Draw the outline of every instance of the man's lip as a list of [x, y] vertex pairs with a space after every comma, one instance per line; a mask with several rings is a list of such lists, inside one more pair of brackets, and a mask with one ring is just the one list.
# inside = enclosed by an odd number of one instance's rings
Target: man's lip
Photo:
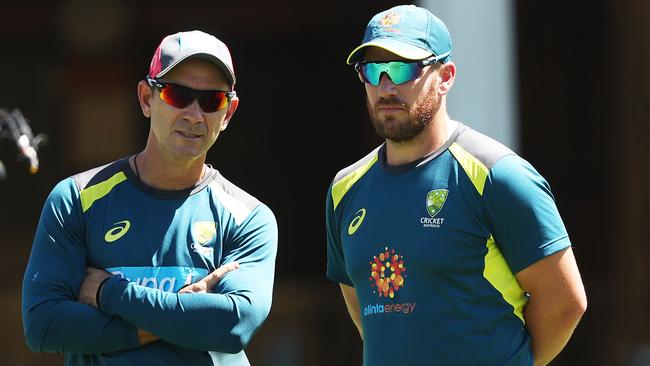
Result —
[[179, 130], [175, 131], [180, 135], [186, 138], [198, 138], [202, 136], [203, 135], [197, 134], [195, 134], [183, 131], [177, 131]]
[[380, 111], [389, 112], [401, 110], [405, 109], [401, 106], [395, 105], [381, 105], [383, 106], [378, 106], [378, 110]]

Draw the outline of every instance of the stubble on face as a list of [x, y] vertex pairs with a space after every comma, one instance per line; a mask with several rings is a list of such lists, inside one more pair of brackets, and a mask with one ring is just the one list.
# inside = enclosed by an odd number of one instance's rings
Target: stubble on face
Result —
[[[421, 133], [432, 120], [440, 108], [441, 104], [441, 98], [436, 95], [434, 86], [432, 86], [419, 96], [413, 106], [409, 106], [396, 97], [386, 98], [380, 98], [373, 107], [366, 97], [366, 101], [369, 117], [376, 132], [379, 137], [390, 140], [394, 142], [403, 142], [410, 141]], [[385, 106], [393, 106], [400, 105], [408, 111], [408, 117], [400, 121], [397, 117], [390, 115], [382, 118], [377, 115], [380, 107]]]

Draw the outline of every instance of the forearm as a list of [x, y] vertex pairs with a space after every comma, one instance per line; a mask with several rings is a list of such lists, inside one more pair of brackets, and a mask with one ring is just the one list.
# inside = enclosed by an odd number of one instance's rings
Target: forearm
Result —
[[136, 328], [117, 317], [110, 317], [89, 306], [72, 301], [50, 300], [26, 309], [23, 316], [27, 344], [32, 351], [39, 352], [46, 352], [92, 354], [105, 353], [130, 349], [139, 347]]
[[361, 321], [360, 308], [357, 296], [354, 288], [350, 286], [341, 283], [340, 286], [343, 296], [348, 312], [362, 339], [364, 338], [362, 326]]
[[568, 342], [574, 330], [587, 307], [587, 299], [577, 266], [570, 247], [542, 259], [518, 273], [517, 277], [523, 289], [530, 294], [530, 298], [524, 309], [524, 316], [528, 330], [532, 339], [532, 350], [536, 366], [545, 365], [555, 358]]
[[[168, 342], [184, 347], [195, 349], [235, 353], [244, 348], [256, 330], [266, 318], [270, 309], [270, 290], [248, 291], [246, 295], [236, 294], [201, 293], [170, 293], [137, 285], [115, 277], [106, 283], [102, 291], [100, 309], [108, 314], [118, 316], [130, 323]], [[269, 292], [267, 301], [261, 295]]]
[[550, 362], [559, 354], [566, 345], [573, 333], [585, 309], [579, 306], [569, 306], [553, 309], [552, 307], [544, 306], [532, 296], [524, 311], [527, 329], [531, 336], [532, 350], [534, 358], [534, 366], [541, 366], [546, 365]]

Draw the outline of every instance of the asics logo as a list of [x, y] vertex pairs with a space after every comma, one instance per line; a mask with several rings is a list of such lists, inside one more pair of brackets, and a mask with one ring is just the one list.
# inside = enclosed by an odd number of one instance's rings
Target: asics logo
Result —
[[358, 229], [362, 223], [365, 217], [366, 213], [366, 209], [362, 208], [355, 213], [355, 217], [354, 218], [351, 222], [348, 228], [348, 233], [349, 235], [353, 235]]
[[130, 226], [130, 222], [127, 220], [123, 220], [112, 225], [116, 227], [114, 227], [108, 231], [106, 233], [104, 238], [106, 242], [110, 243], [115, 241], [121, 238], [129, 230]]

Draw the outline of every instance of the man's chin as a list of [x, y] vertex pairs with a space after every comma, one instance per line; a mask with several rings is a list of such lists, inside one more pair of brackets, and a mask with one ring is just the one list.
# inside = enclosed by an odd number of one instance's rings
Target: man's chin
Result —
[[374, 124], [375, 131], [378, 136], [383, 139], [389, 140], [396, 143], [402, 143], [410, 141], [417, 137], [422, 131], [422, 129], [416, 130], [412, 130], [406, 131], [402, 129], [392, 129], [388, 128], [384, 125], [380, 127]]
[[186, 146], [182, 147], [177, 147], [173, 153], [174, 154], [176, 158], [184, 160], [194, 160], [204, 155], [204, 151], [201, 149], [197, 147], [188, 147]]

